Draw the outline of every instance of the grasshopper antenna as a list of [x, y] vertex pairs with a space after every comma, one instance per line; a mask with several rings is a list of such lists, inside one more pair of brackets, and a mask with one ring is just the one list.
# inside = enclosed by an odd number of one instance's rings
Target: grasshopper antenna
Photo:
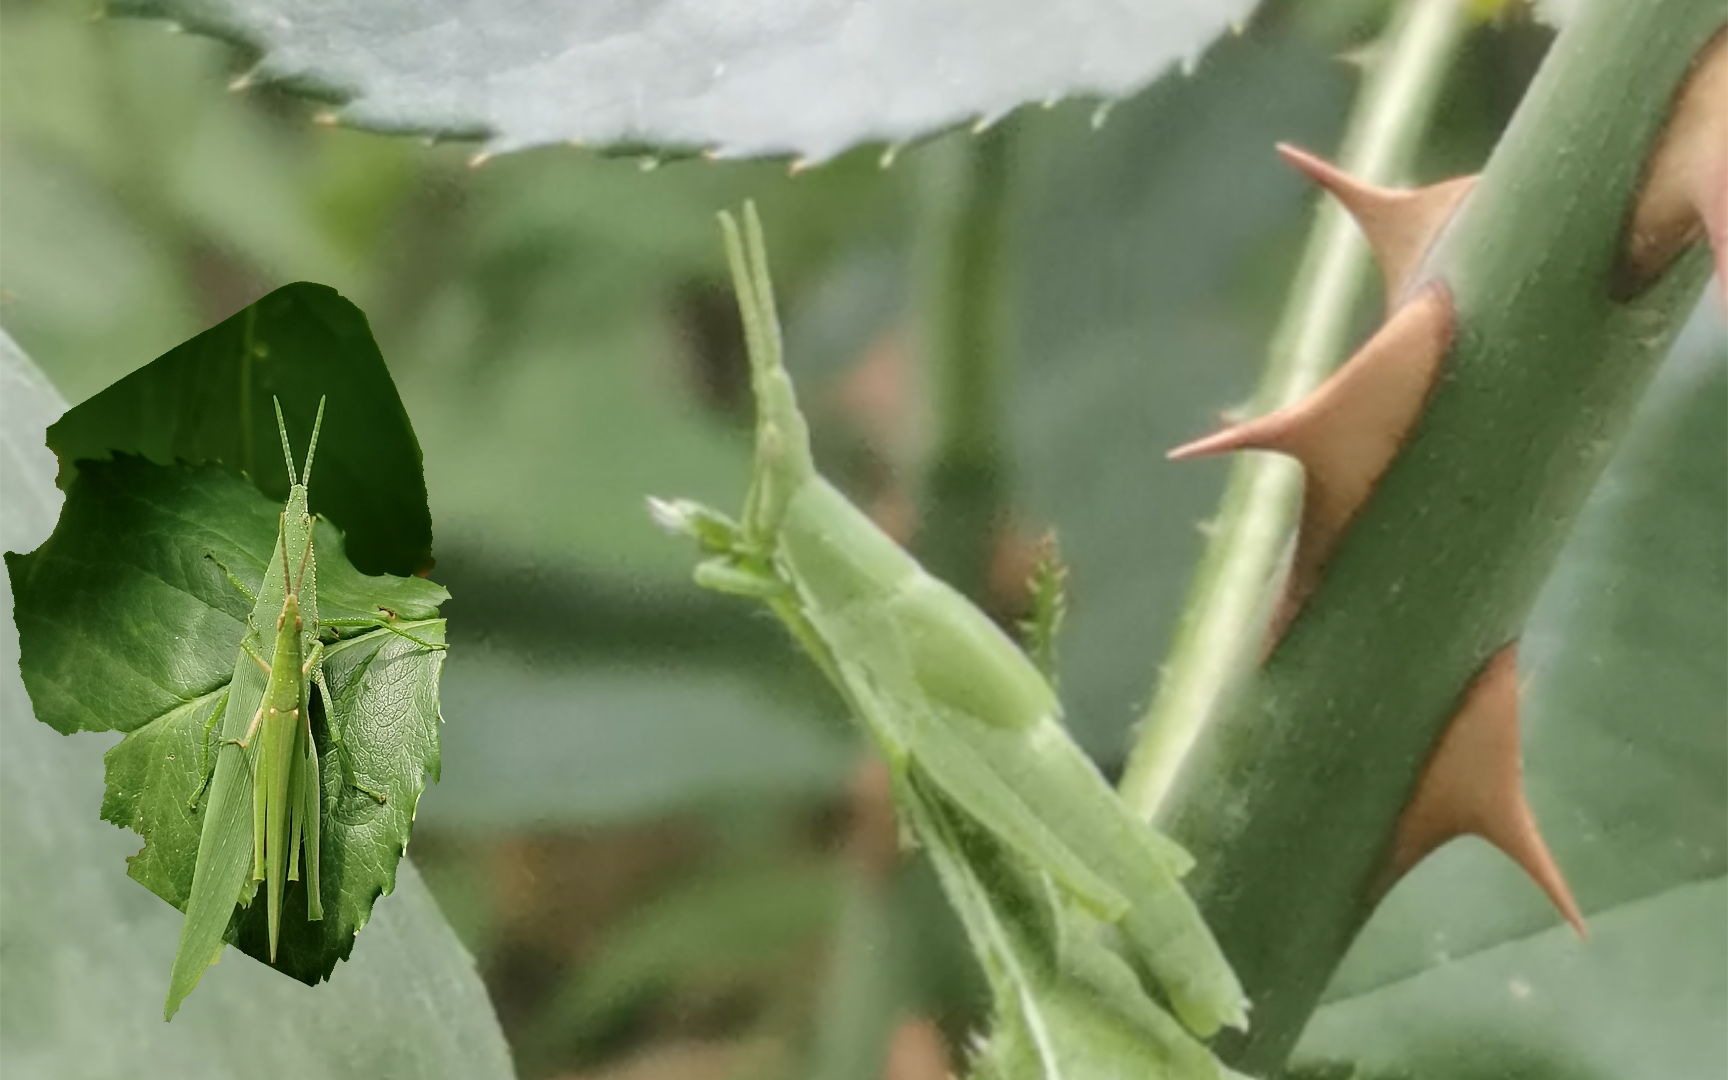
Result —
[[282, 412], [278, 398], [273, 395], [272, 399], [285, 458], [291, 486], [300, 483], [296, 475]]
[[304, 466], [301, 472], [300, 483], [304, 486], [309, 486], [314, 454], [319, 435], [327, 397], [321, 396], [310, 444]]

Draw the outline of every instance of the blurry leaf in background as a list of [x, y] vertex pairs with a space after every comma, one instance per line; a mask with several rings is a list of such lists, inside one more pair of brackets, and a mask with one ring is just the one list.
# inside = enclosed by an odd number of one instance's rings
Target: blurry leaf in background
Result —
[[795, 864], [694, 876], [625, 916], [572, 980], [551, 1000], [522, 1044], [524, 1066], [543, 1058], [558, 1061], [558, 1050], [577, 1044], [641, 1006], [653, 994], [679, 985], [735, 993], [747, 982], [784, 982], [810, 960], [810, 947], [821, 942], [824, 930], [834, 921], [839, 893], [837, 876], [830, 868]]
[[240, 42], [262, 54], [249, 80], [280, 83], [339, 104], [338, 118], [368, 129], [484, 138], [491, 154], [564, 143], [707, 150], [724, 157], [790, 153], [819, 163], [866, 140], [900, 143], [973, 118], [996, 119], [1023, 103], [1077, 96], [1119, 97], [1132, 93], [1178, 61], [1190, 60], [1235, 21], [1247, 18], [1254, 0], [1161, 0], [1130, 7], [1092, 0], [1055, 6], [1024, 2], [1011, 11], [947, 0], [895, 0], [859, 7], [788, 0], [739, 10], [690, 0], [588, 7], [500, 8], [481, 0], [452, 5], [400, 0], [370, 4], [363, 15], [313, 0], [126, 0], [110, 5], [118, 12], [170, 19], [191, 29]]
[[366, 251], [355, 251], [355, 239], [365, 235], [328, 195], [330, 176], [360, 173], [350, 163], [364, 161], [363, 184], [351, 185], [344, 199], [399, 189], [402, 175], [387, 163], [413, 159], [415, 147], [345, 133], [310, 139], [289, 137], [300, 122], [220, 91], [227, 47], [187, 36], [132, 32], [108, 20], [90, 20], [90, 6], [77, 0], [8, 4], [0, 45], [0, 216], [6, 223], [6, 249], [0, 267], [1, 308], [12, 331], [71, 400], [79, 400], [266, 292], [268, 285], [310, 277], [352, 294]]
[[[172, 1026], [161, 1022], [161, 995], [178, 935], [179, 914], [123, 876], [119, 866], [136, 842], [91, 812], [101, 802], [101, 739], [64, 738], [35, 722], [17, 670], [17, 639], [9, 626], [0, 635], [0, 838], [5, 854], [0, 903], [0, 1070], [11, 1080], [76, 1076], [416, 1078], [504, 1079], [513, 1076], [509, 1056], [472, 963], [409, 866], [344, 969], [329, 986], [313, 990], [251, 963], [218, 964]], [[43, 430], [65, 405], [8, 337], [0, 337], [0, 544], [13, 550], [35, 547], [50, 531], [60, 498], [53, 484], [54, 460], [41, 443]]]
[[175, 347], [77, 406], [48, 430], [48, 445], [61, 460], [63, 479], [77, 459], [103, 459], [111, 453], [139, 454], [161, 465], [220, 463], [233, 475], [245, 477], [274, 503], [287, 499], [289, 488], [276, 421], [278, 404], [289, 431], [309, 439], [315, 417], [323, 415], [317, 484], [309, 511], [327, 517], [345, 532], [348, 557], [364, 573], [406, 576], [431, 569], [431, 527], [418, 441], [362, 311], [326, 285], [300, 282], [279, 288], [218, 325]]
[[832, 927], [822, 994], [813, 1020], [816, 1036], [808, 1058], [808, 1075], [814, 1080], [875, 1080], [882, 1075], [895, 1026], [912, 997], [904, 968], [916, 964], [904, 951], [894, 952], [900, 925], [879, 881], [866, 869], [856, 868], [847, 876], [839, 910]]
[[1572, 16], [1578, 5], [1578, 0], [1534, 0], [1533, 7], [1537, 14], [1550, 25], [1563, 26]]
[[[567, 565], [685, 584], [688, 560], [654, 526], [643, 509], [645, 495], [676, 490], [721, 500], [733, 499], [744, 487], [748, 449], [738, 417], [717, 412], [705, 398], [716, 365], [742, 368], [736, 307], [720, 285], [723, 269], [714, 212], [752, 192], [789, 227], [788, 261], [807, 276], [843, 255], [863, 236], [893, 240], [905, 232], [905, 178], [855, 158], [794, 180], [773, 167], [688, 164], [644, 174], [628, 162], [584, 158], [565, 152], [508, 157], [458, 177], [469, 189], [461, 215], [435, 224], [452, 230], [441, 276], [404, 304], [398, 321], [375, 320], [423, 441], [441, 545], [484, 548], [485, 561]], [[719, 318], [692, 318], [687, 308], [707, 288]]]
[[1189, 571], [1202, 550], [1201, 522], [1216, 506], [1223, 468], [1174, 466], [1163, 459], [1166, 449], [1211, 426], [1215, 414], [1249, 395], [1298, 241], [1306, 186], [1271, 151], [1278, 139], [1331, 147], [1350, 89], [1349, 70], [1298, 37], [1252, 35], [1223, 42], [1208, 55], [1193, 78], [1169, 79], [1114, 109], [1104, 129], [1094, 132], [1082, 117], [1061, 113], [1026, 124], [1020, 175], [1016, 354], [1011, 431], [1019, 516], [1029, 537], [1053, 526], [1069, 568], [1069, 616], [1059, 650], [1068, 726], [1093, 754], [1109, 761], [1123, 752], [1188, 587]]
[[1533, 616], [1520, 656], [1530, 685], [1524, 717], [1525, 770], [1534, 811], [1585, 913], [1591, 938], [1580, 942], [1514, 866], [1479, 841], [1454, 843], [1423, 864], [1390, 895], [1346, 961], [1299, 1050], [1305, 1064], [1356, 1062], [1364, 1078], [1421, 1075], [1474, 1080], [1498, 1077], [1656, 1076], [1704, 1080], [1728, 1073], [1720, 1019], [1728, 1008], [1728, 855], [1725, 702], [1728, 690], [1728, 369], [1719, 314], [1704, 308], [1680, 340], [1571, 538]]
[[670, 672], [650, 661], [551, 665], [526, 664], [496, 650], [470, 647], [455, 652], [446, 668], [444, 750], [449, 767], [436, 796], [422, 809], [422, 821], [447, 831], [484, 833], [578, 823], [601, 824], [676, 813], [729, 798], [786, 800], [788, 806], [817, 801], [841, 789], [855, 759], [852, 739], [843, 731], [810, 723], [804, 694], [787, 701], [759, 679], [718, 666]]

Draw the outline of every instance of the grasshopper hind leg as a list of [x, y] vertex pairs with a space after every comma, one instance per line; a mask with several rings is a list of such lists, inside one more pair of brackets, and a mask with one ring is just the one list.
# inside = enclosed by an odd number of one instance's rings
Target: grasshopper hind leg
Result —
[[447, 643], [437, 643], [424, 640], [393, 625], [394, 615], [389, 618], [370, 617], [364, 618], [348, 618], [321, 620], [320, 628], [331, 628], [339, 637], [343, 629], [354, 630], [363, 629], [367, 630], [380, 629], [396, 635], [422, 648], [434, 651], [443, 651], [448, 649]]
[[[288, 857], [287, 881], [299, 881], [300, 852], [304, 819], [304, 799], [293, 799], [289, 808], [290, 820], [287, 851]], [[303, 758], [297, 758], [292, 767], [295, 774], [288, 787], [291, 792], [299, 790], [299, 785], [304, 784], [305, 764]]]
[[322, 796], [321, 775], [316, 746], [312, 736], [310, 707], [303, 709], [302, 805], [295, 807], [295, 821], [303, 824], [303, 838], [307, 871], [305, 877], [309, 920], [322, 920], [323, 915], [321, 899], [320, 862]]

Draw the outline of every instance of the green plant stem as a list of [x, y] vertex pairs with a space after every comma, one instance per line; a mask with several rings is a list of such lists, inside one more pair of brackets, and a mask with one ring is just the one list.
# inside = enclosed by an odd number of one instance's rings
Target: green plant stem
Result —
[[929, 570], [977, 602], [986, 599], [996, 538], [1003, 521], [1006, 491], [1002, 448], [1003, 382], [1007, 358], [1004, 300], [1007, 278], [1005, 246], [1014, 137], [1011, 122], [973, 137], [966, 147], [944, 217], [937, 285], [928, 306], [936, 435], [920, 508], [919, 557]]
[[1329, 559], [1319, 586], [1262, 665], [1201, 734], [1159, 807], [1158, 821], [1199, 859], [1188, 884], [1253, 1000], [1253, 1030], [1219, 1047], [1236, 1068], [1259, 1075], [1279, 1069], [1377, 899], [1397, 822], [1462, 696], [1490, 657], [1517, 638], [1576, 516], [1709, 276], [1708, 252], [1695, 243], [1641, 294], [1618, 302], [1614, 290], [1632, 205], [1677, 90], [1700, 49], [1728, 20], [1719, 0], [1590, 0], [1569, 19], [1477, 184], [1418, 269], [1411, 289], [1435, 286], [1449, 295], [1455, 332], [1423, 414]]
[[[1155, 696], [1140, 728], [1119, 787], [1124, 800], [1141, 816], [1153, 817], [1203, 730], [1214, 721], [1263, 648], [1270, 591], [1296, 521], [1302, 487], [1301, 470], [1287, 458], [1244, 454], [1233, 463], [1216, 528], [1204, 554]], [[1393, 183], [1406, 175], [1467, 22], [1465, 0], [1419, 0], [1404, 7], [1385, 34], [1345, 137], [1339, 165], [1351, 174], [1374, 183]], [[1355, 224], [1335, 201], [1323, 196], [1251, 408], [1256, 416], [1303, 398], [1340, 362], [1372, 268], [1368, 248]]]

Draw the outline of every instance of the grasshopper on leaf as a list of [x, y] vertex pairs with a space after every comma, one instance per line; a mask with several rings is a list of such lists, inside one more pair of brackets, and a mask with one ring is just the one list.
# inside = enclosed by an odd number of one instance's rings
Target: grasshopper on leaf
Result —
[[312, 561], [310, 529], [297, 580], [289, 584], [285, 528], [279, 535], [283, 559], [285, 599], [278, 621], [273, 660], [268, 663], [245, 642], [246, 653], [269, 674], [265, 694], [243, 738], [232, 742], [246, 750], [262, 726], [264, 738], [254, 771], [254, 880], [266, 881], [271, 957], [274, 961], [279, 933], [281, 899], [284, 880], [299, 880], [298, 858], [304, 839], [309, 920], [323, 919], [319, 878], [319, 850], [321, 799], [317, 753], [312, 735], [309, 702], [310, 673], [319, 660], [324, 646], [316, 639], [302, 661], [301, 637], [304, 630], [299, 601], [306, 570]]
[[[387, 630], [426, 648], [443, 650], [443, 644], [426, 642], [380, 618], [318, 619], [314, 518], [308, 510], [307, 491], [324, 409], [321, 399], [304, 466], [297, 475], [279, 403], [276, 413], [291, 486], [271, 563], [256, 597], [230, 568], [221, 566], [229, 581], [254, 604], [226, 702], [211, 717], [205, 735], [220, 722], [225, 728], [214, 769], [205, 762], [203, 781], [191, 801], [194, 810], [208, 785], [198, 856], [165, 1011], [169, 1018], [221, 951], [236, 903], [249, 907], [259, 882], [265, 883], [270, 961], [276, 962], [285, 882], [305, 879], [308, 920], [322, 920], [325, 899], [320, 878], [323, 801], [318, 748], [310, 718], [311, 687], [318, 686], [328, 733], [347, 785], [383, 804], [385, 796], [359, 784], [342, 741], [337, 704], [323, 678], [321, 631], [345, 626]], [[251, 836], [246, 844], [242, 803], [250, 783]], [[292, 560], [294, 550], [302, 552], [297, 567]], [[265, 628], [274, 619], [274, 635]]]

